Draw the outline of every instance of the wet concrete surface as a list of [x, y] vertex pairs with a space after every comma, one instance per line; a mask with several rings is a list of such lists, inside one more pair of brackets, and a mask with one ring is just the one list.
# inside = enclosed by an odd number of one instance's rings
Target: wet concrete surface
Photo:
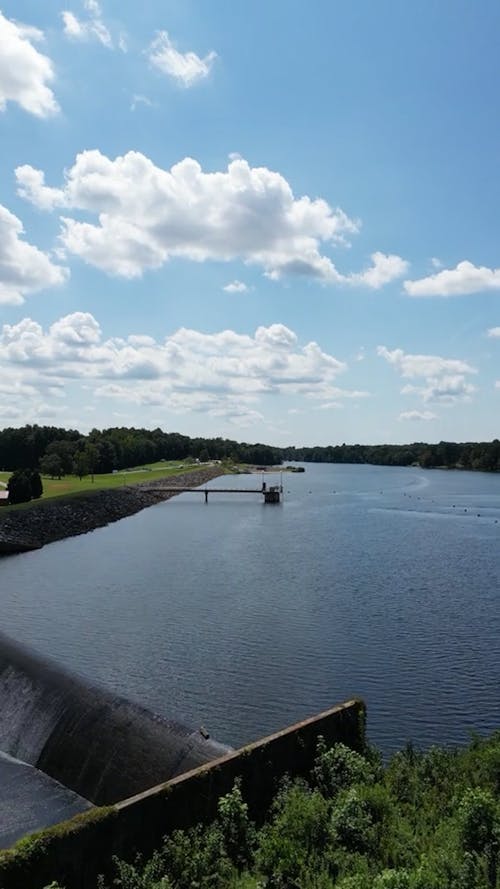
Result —
[[2, 790], [0, 797], [0, 849], [6, 849], [25, 835], [52, 825], [72, 817], [91, 808], [91, 803], [35, 768], [29, 765], [0, 752], [0, 786]]

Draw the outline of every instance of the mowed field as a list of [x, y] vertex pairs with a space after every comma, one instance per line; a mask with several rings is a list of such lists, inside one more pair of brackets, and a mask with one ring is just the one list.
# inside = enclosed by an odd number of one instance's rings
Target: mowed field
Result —
[[[174, 476], [189, 471], [200, 469], [200, 464], [184, 463], [177, 461], [163, 461], [156, 463], [148, 464], [130, 469], [108, 474], [95, 474], [93, 483], [91, 476], [86, 476], [80, 480], [77, 476], [65, 476], [60, 479], [54, 479], [42, 475], [42, 480], [44, 491], [41, 499], [45, 500], [60, 496], [77, 494], [89, 490], [96, 490], [106, 488], [114, 488]], [[0, 472], [0, 486], [6, 485], [11, 474], [10, 472]], [[19, 507], [3, 507], [7, 510]], [[27, 506], [30, 504], [24, 504], [20, 506]]]

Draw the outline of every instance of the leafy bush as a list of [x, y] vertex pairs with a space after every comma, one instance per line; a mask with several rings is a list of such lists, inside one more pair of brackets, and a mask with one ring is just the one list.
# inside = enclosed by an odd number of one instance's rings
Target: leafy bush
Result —
[[317, 791], [312, 791], [300, 782], [296, 782], [281, 792], [274, 802], [271, 821], [260, 831], [258, 840], [257, 861], [258, 869], [266, 878], [266, 886], [279, 888], [293, 886], [301, 886], [308, 870], [321, 870], [323, 864], [324, 852], [328, 845], [330, 836], [329, 806], [324, 797]]
[[332, 834], [334, 841], [350, 852], [370, 853], [375, 851], [376, 843], [376, 834], [373, 819], [366, 801], [362, 797], [357, 789], [353, 788], [340, 795], [333, 809], [331, 820]]
[[337, 744], [327, 749], [324, 739], [320, 738], [318, 743], [316, 759], [312, 772], [313, 781], [321, 793], [328, 797], [335, 797], [340, 791], [348, 789], [357, 784], [371, 782], [375, 778], [374, 770], [366, 758], [342, 743]]
[[240, 782], [236, 782], [232, 791], [220, 799], [218, 805], [218, 820], [222, 834], [225, 851], [229, 859], [241, 870], [245, 866], [250, 865], [253, 859], [253, 855], [255, 839], [255, 828], [248, 815], [248, 806], [243, 799], [240, 786]]

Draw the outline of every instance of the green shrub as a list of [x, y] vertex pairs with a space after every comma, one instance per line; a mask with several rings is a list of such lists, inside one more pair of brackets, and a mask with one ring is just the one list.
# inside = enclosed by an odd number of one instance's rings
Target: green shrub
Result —
[[345, 745], [340, 743], [328, 748], [323, 738], [319, 738], [315, 762], [312, 772], [312, 781], [325, 797], [334, 797], [340, 792], [360, 783], [367, 783], [374, 780], [374, 768], [365, 757]]
[[498, 825], [498, 810], [497, 803], [489, 792], [478, 788], [471, 789], [466, 791], [461, 800], [458, 809], [459, 834], [461, 843], [465, 851], [475, 853], [493, 852], [498, 841], [499, 836]]
[[[188, 831], [176, 831], [166, 839], [162, 852], [165, 872], [170, 878], [175, 889], [225, 889], [231, 877], [233, 869], [226, 852], [224, 837], [219, 825], [215, 823], [207, 828], [199, 826]], [[138, 886], [132, 889], [143, 889]]]
[[308, 872], [312, 870], [322, 871], [330, 836], [329, 811], [328, 804], [321, 794], [311, 790], [301, 782], [297, 782], [280, 793], [274, 803], [272, 819], [259, 833], [257, 853], [257, 864], [260, 871], [267, 879], [266, 885], [270, 887], [282, 887], [301, 886]]
[[333, 840], [349, 852], [374, 853], [376, 845], [376, 832], [369, 806], [356, 787], [342, 793], [337, 799], [331, 815], [331, 827]]
[[[113, 881], [113, 885], [122, 889], [173, 889], [172, 883], [165, 874], [165, 864], [162, 855], [157, 852], [144, 865], [141, 856], [137, 857], [134, 863], [128, 863], [115, 858], [113, 859], [116, 871], [116, 875]], [[106, 889], [102, 878], [99, 883], [99, 889]]]
[[230, 793], [222, 797], [218, 803], [218, 822], [222, 834], [226, 856], [241, 870], [252, 863], [255, 840], [255, 828], [248, 815], [248, 806], [243, 799], [239, 781], [237, 781]]

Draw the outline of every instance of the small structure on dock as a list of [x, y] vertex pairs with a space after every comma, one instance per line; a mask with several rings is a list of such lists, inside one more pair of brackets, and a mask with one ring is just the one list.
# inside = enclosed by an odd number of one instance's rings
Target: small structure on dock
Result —
[[263, 487], [264, 501], [267, 505], [267, 503], [280, 503], [282, 491], [282, 485], [277, 485], [271, 486], [267, 488], [264, 483]]

